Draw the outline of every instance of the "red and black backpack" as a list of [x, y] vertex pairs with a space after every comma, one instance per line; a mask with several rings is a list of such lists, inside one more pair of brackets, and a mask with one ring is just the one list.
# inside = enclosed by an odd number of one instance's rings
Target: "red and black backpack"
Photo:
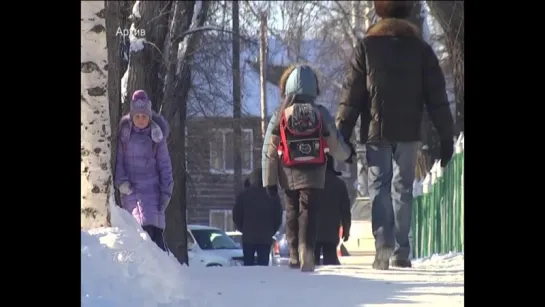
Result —
[[281, 141], [278, 147], [278, 152], [285, 167], [293, 167], [303, 165], [320, 165], [325, 164], [327, 160], [326, 155], [328, 148], [322, 132], [323, 122], [321, 111], [313, 104], [307, 103], [295, 103], [288, 107], [282, 112], [279, 125], [279, 129]]

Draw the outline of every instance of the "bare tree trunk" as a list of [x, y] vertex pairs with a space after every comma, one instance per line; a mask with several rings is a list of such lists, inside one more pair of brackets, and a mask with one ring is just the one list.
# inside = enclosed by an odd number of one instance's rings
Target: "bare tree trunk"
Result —
[[[133, 92], [140, 89], [145, 90], [149, 95], [151, 87], [148, 79], [149, 70], [150, 48], [153, 47], [147, 44], [149, 32], [148, 33], [150, 21], [156, 16], [153, 16], [153, 7], [157, 5], [157, 2], [147, 1], [139, 1], [134, 4], [133, 10], [140, 13], [131, 15], [132, 21], [129, 37], [130, 41], [129, 60], [127, 86], [127, 97], [126, 101], [130, 101]], [[129, 103], [124, 105], [124, 113], [128, 112], [129, 108]]]
[[112, 174], [110, 164], [111, 150], [108, 138], [110, 134], [110, 120], [106, 84], [107, 74], [98, 65], [106, 62], [107, 58], [106, 43], [105, 23], [100, 14], [105, 12], [105, 2], [96, 2], [82, 2], [81, 31], [81, 78], [82, 82], [81, 101], [81, 137], [82, 141], [81, 150], [81, 229], [87, 229], [111, 226], [109, 205], [112, 183]]
[[[163, 89], [162, 85], [158, 76], [161, 63], [156, 63], [162, 58], [161, 52], [158, 46], [162, 46], [166, 31], [165, 27], [168, 22], [168, 12], [164, 12], [168, 5], [168, 1], [139, 1], [134, 4], [133, 12], [138, 12], [131, 15], [133, 22], [130, 29], [130, 42], [129, 61], [127, 81], [127, 93], [124, 101], [130, 101], [130, 97], [134, 91], [141, 89], [145, 90], [151, 97], [153, 108], [157, 111], [159, 106], [157, 97], [152, 95], [158, 93], [158, 88]], [[124, 112], [127, 112], [129, 108], [129, 103], [124, 104]]]
[[437, 19], [445, 34], [447, 49], [449, 53], [449, 59], [453, 68], [456, 109], [456, 114], [455, 118], [456, 126], [456, 134], [464, 130], [464, 1], [427, 1], [431, 14]]
[[267, 58], [267, 16], [265, 12], [261, 12], [260, 38], [260, 89], [261, 111], [261, 129], [262, 137], [264, 137], [266, 132], [267, 124], [267, 109], [266, 92], [267, 82], [266, 78]]
[[[131, 12], [132, 14], [133, 1], [127, 1], [119, 1], [122, 14], [120, 22], [120, 29], [130, 29], [131, 23], [130, 18]], [[129, 64], [130, 40], [128, 36], [123, 36], [119, 39], [123, 42], [120, 45], [122, 50], [120, 52], [122, 71], [124, 74], [126, 72]], [[122, 93], [122, 105], [126, 100], [126, 93], [124, 96]]]
[[[118, 130], [119, 121], [122, 115], [121, 92], [121, 80], [123, 72], [121, 55], [122, 53], [121, 47], [124, 39], [122, 35], [117, 35], [117, 29], [123, 29], [123, 21], [126, 17], [123, 7], [124, 3], [121, 1], [105, 1], [105, 15], [107, 52], [108, 60], [107, 68], [108, 74], [107, 86], [108, 88], [108, 102], [109, 106], [111, 134], [110, 138], [111, 160], [111, 167], [113, 174], [115, 172]], [[120, 199], [118, 191], [115, 192], [116, 204], [120, 205]]]
[[168, 57], [166, 63], [166, 68], [164, 93], [162, 107], [162, 112], [170, 124], [171, 130], [170, 138], [168, 142], [172, 163], [173, 169], [174, 186], [171, 200], [166, 212], [166, 222], [165, 237], [167, 245], [181, 264], [189, 265], [187, 253], [187, 230], [186, 221], [183, 217], [186, 206], [185, 184], [186, 176], [182, 173], [185, 168], [185, 153], [180, 148], [184, 143], [179, 140], [184, 138], [179, 131], [181, 127], [185, 127], [185, 122], [180, 122], [180, 118], [176, 116], [180, 106], [178, 103], [176, 95], [176, 83], [179, 82], [177, 74], [178, 64], [178, 44], [172, 44], [173, 40], [183, 32], [189, 29], [193, 12], [195, 1], [176, 1], [173, 5], [173, 11], [170, 23], [169, 36]]
[[234, 172], [235, 192], [238, 193], [242, 187], [242, 140], [241, 117], [241, 92], [240, 59], [240, 39], [239, 35], [240, 31], [239, 26], [239, 5], [238, 1], [232, 1], [232, 25], [233, 29], [232, 44], [232, 54], [233, 76], [233, 131], [234, 138], [233, 142], [234, 146]]
[[150, 71], [150, 80], [152, 103], [152, 109], [159, 113], [163, 99], [164, 80], [165, 68], [164, 64], [167, 54], [163, 54], [162, 49], [165, 44], [169, 28], [169, 21], [172, 9], [172, 5], [173, 1], [157, 1], [155, 16], [149, 37], [154, 47], [150, 49], [151, 66]]
[[[168, 55], [166, 66], [166, 70], [162, 112], [169, 122], [172, 130], [169, 142], [169, 148], [173, 166], [174, 180], [175, 184], [171, 201], [166, 213], [167, 225], [165, 232], [167, 244], [180, 263], [189, 265], [187, 250], [187, 212], [186, 191], [187, 171], [185, 167], [186, 154], [185, 141], [185, 126], [188, 96], [191, 85], [191, 67], [196, 49], [199, 43], [201, 32], [186, 35], [182, 41], [182, 54], [179, 54], [178, 42], [181, 35], [194, 27], [200, 27], [204, 24], [210, 3], [209, 1], [203, 1], [199, 11], [195, 11], [195, 1], [176, 1], [173, 6], [173, 11], [170, 25]], [[196, 12], [195, 24], [191, 25], [192, 17]]]

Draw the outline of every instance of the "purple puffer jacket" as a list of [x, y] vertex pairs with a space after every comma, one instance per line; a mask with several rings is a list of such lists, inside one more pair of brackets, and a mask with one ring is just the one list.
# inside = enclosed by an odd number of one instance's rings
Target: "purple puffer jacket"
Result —
[[114, 182], [117, 188], [124, 182], [129, 182], [133, 193], [129, 195], [121, 195], [122, 206], [134, 216], [141, 225], [152, 225], [164, 229], [165, 225], [165, 210], [172, 193], [173, 185], [172, 166], [166, 141], [169, 131], [168, 123], [161, 115], [154, 113], [149, 126], [143, 130], [133, 126], [129, 115], [124, 116], [120, 121], [116, 163], [115, 178]]

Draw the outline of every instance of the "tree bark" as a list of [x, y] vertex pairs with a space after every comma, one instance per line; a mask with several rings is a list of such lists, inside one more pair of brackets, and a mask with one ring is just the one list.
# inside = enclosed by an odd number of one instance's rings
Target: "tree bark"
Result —
[[239, 6], [238, 1], [232, 1], [232, 25], [233, 29], [232, 44], [233, 88], [233, 119], [234, 168], [234, 184], [235, 192], [238, 193], [242, 187], [242, 140], [241, 117], [241, 92], [240, 59], [240, 40], [239, 35], [240, 31], [239, 26]]
[[[133, 5], [133, 1], [120, 1], [120, 6], [122, 13], [120, 21], [120, 29], [130, 29], [131, 23], [129, 18], [131, 14]], [[120, 53], [122, 70], [123, 73], [126, 72], [129, 64], [130, 42], [129, 37], [121, 36], [120, 41], [121, 39], [120, 47], [121, 49]], [[126, 97], [122, 95], [121, 100], [122, 98], [122, 104], [126, 101]]]
[[[149, 96], [152, 92], [152, 81], [157, 79], [157, 75], [152, 75], [153, 69], [153, 49], [158, 47], [154, 43], [158, 40], [153, 35], [158, 33], [157, 26], [158, 16], [161, 9], [162, 1], [139, 1], [134, 4], [139, 15], [131, 15], [133, 21], [131, 26], [128, 75], [127, 86], [127, 91], [125, 101], [129, 102], [133, 92], [140, 89], [145, 90]], [[123, 105], [125, 114], [129, 109], [129, 103]], [[152, 103], [155, 98], [151, 96]]]
[[173, 1], [157, 1], [155, 16], [153, 21], [149, 38], [154, 47], [150, 48], [150, 59], [151, 63], [150, 76], [150, 82], [152, 102], [152, 108], [158, 113], [162, 105], [163, 97], [165, 67], [164, 65], [166, 54], [163, 54], [162, 49], [165, 44], [165, 42], [169, 28], [169, 21], [172, 9], [172, 5]]
[[[172, 44], [182, 33], [189, 30], [195, 7], [195, 1], [176, 1], [174, 5], [168, 37], [169, 37], [168, 57], [166, 65], [165, 83], [163, 101], [163, 114], [169, 121], [172, 131], [169, 143], [169, 148], [171, 155], [174, 173], [174, 188], [172, 198], [166, 212], [167, 226], [165, 233], [167, 244], [180, 263], [189, 265], [187, 250], [187, 212], [186, 191], [187, 171], [185, 167], [185, 126], [188, 96], [191, 85], [191, 67], [196, 49], [199, 43], [201, 32], [187, 35], [181, 43], [186, 45], [185, 50], [178, 58], [178, 44]], [[199, 27], [203, 25], [206, 18], [210, 2], [203, 0], [200, 12], [197, 16], [195, 24], [191, 27]]]
[[82, 82], [81, 101], [81, 137], [82, 141], [81, 150], [81, 229], [87, 229], [111, 226], [110, 219], [109, 205], [112, 182], [112, 174], [110, 164], [111, 150], [108, 138], [110, 134], [110, 120], [106, 85], [107, 72], [98, 66], [106, 62], [108, 57], [106, 49], [106, 34], [104, 30], [104, 20], [100, 17], [101, 12], [105, 12], [105, 2], [82, 2], [81, 39], [81, 78]]
[[261, 12], [260, 29], [260, 47], [259, 66], [260, 84], [261, 122], [261, 132], [262, 138], [265, 137], [267, 126], [267, 81], [266, 77], [267, 73], [266, 71], [267, 67], [267, 53], [268, 49], [267, 44], [267, 16], [266, 12]]
[[[123, 29], [123, 21], [126, 16], [123, 7], [124, 3], [121, 1], [105, 1], [105, 9], [106, 37], [108, 62], [107, 66], [108, 76], [107, 84], [108, 88], [108, 101], [110, 116], [110, 123], [111, 133], [109, 140], [111, 151], [111, 167], [113, 174], [115, 171], [118, 129], [119, 121], [122, 115], [121, 92], [121, 80], [123, 72], [121, 55], [122, 53], [123, 36], [117, 34], [117, 29]], [[116, 204], [120, 205], [119, 191], [115, 191]]]

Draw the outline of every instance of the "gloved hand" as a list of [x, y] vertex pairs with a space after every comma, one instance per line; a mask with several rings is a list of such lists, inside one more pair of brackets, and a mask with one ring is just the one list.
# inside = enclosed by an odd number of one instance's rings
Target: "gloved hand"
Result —
[[124, 195], [128, 195], [132, 194], [133, 191], [132, 190], [129, 182], [123, 182], [119, 187], [119, 189], [120, 193]]
[[453, 155], [454, 149], [454, 144], [453, 140], [442, 140], [440, 144], [440, 151], [441, 167], [445, 167], [451, 159]]
[[160, 199], [160, 206], [159, 208], [160, 212], [164, 212], [170, 201], [170, 196], [167, 196], [169, 195], [162, 193]]
[[347, 232], [343, 232], [343, 238], [342, 236], [343, 242], [345, 242], [349, 240], [350, 233], [348, 230]]
[[266, 187], [266, 191], [269, 197], [274, 197], [278, 196], [278, 189], [277, 185], [272, 185], [274, 186], [268, 186]]
[[349, 141], [345, 141], [346, 143], [350, 148], [350, 150], [351, 152], [349, 157], [346, 161], [345, 159], [345, 163], [350, 164], [354, 163], [353, 162], [353, 158], [356, 154], [356, 152], [354, 146]]

